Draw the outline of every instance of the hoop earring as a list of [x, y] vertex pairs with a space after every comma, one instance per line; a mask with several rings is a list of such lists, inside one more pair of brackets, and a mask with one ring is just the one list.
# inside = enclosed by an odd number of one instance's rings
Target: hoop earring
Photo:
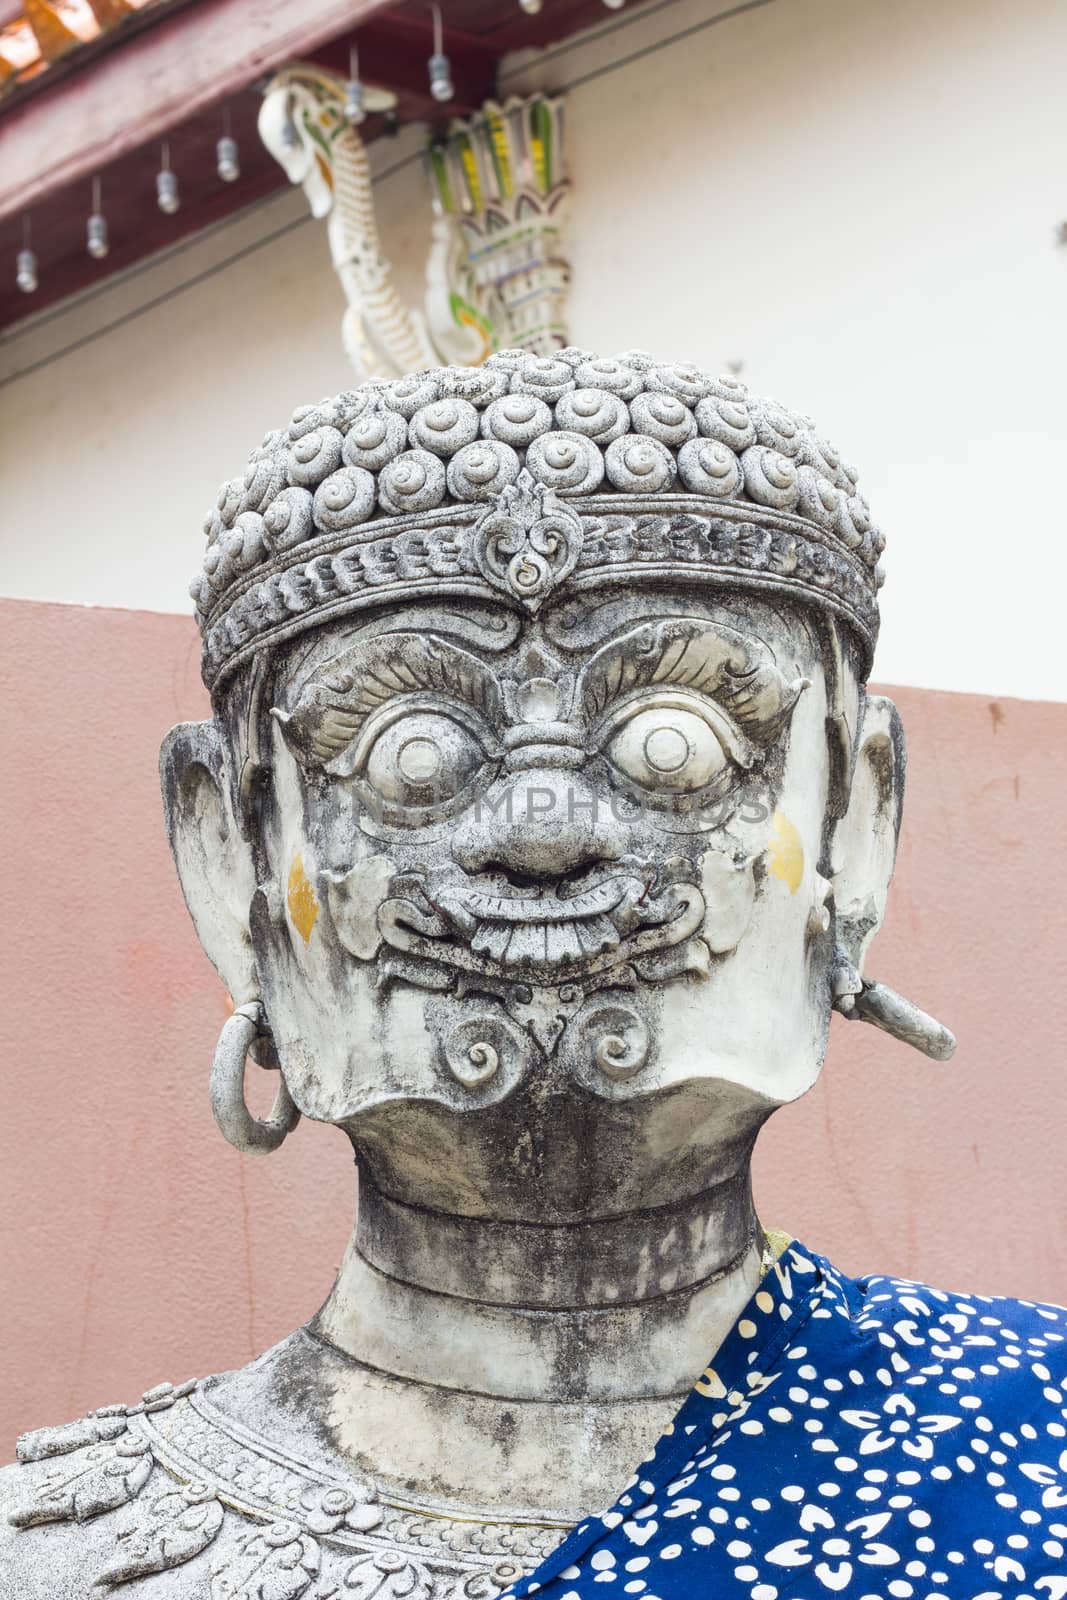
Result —
[[268, 1034], [265, 1010], [258, 999], [235, 1009], [223, 1027], [214, 1053], [210, 1084], [211, 1105], [218, 1128], [230, 1144], [244, 1153], [267, 1153], [277, 1148], [298, 1123], [300, 1115], [281, 1076], [270, 1118], [265, 1120], [254, 1117], [248, 1108], [244, 1096], [244, 1072], [247, 1055], [256, 1037]]

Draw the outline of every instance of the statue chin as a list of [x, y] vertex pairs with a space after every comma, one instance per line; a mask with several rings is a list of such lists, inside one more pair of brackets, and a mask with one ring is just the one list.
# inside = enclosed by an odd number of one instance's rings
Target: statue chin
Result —
[[[415, 1204], [508, 1217], [590, 1217], [670, 1203], [711, 1186], [744, 1164], [759, 1128], [773, 1110], [808, 1090], [820, 1070], [829, 1022], [828, 998], [818, 1005], [803, 989], [794, 1019], [780, 1025], [757, 993], [749, 1003], [764, 1012], [765, 1041], [758, 1057], [752, 1047], [751, 1013], [743, 1003], [752, 986], [751, 972], [682, 948], [674, 977], [658, 986], [625, 984], [618, 969], [584, 997], [577, 983], [549, 986], [512, 981], [493, 995], [475, 990], [445, 994], [398, 980], [379, 987], [367, 964], [348, 963], [342, 1002], [331, 1009], [275, 1007], [275, 1037], [290, 1092], [303, 1115], [345, 1127], [362, 1169], [389, 1193]], [[256, 948], [266, 993], [294, 997], [297, 982], [288, 935], [277, 930]], [[828, 953], [803, 952], [799, 980], [828, 995], [831, 977]], [[362, 1030], [362, 1017], [373, 1018], [373, 1034]]]

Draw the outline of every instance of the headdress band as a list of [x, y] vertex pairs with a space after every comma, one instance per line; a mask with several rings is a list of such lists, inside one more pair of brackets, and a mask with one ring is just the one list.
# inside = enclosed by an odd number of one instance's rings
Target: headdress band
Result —
[[242, 477], [225, 484], [206, 524], [208, 551], [192, 589], [204, 638], [204, 678], [214, 691], [255, 653], [336, 616], [443, 595], [502, 599], [532, 614], [556, 594], [644, 581], [742, 587], [809, 601], [843, 616], [858, 636], [869, 664], [877, 632], [878, 559], [883, 547], [851, 470], [805, 419], [750, 396], [739, 382], [632, 353], [609, 360], [568, 349], [551, 358], [501, 351], [479, 368], [442, 368], [389, 383], [375, 382], [295, 412], [287, 431], [268, 434]]

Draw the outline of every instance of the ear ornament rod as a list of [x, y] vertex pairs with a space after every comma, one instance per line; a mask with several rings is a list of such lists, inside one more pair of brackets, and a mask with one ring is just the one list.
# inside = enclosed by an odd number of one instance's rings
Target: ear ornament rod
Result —
[[849, 1020], [871, 1023], [935, 1061], [944, 1062], [951, 1058], [956, 1048], [956, 1038], [950, 1030], [895, 991], [884, 985], [864, 979], [847, 959], [839, 958], [833, 1007]]
[[222, 1028], [216, 1047], [211, 1071], [210, 1096], [216, 1123], [229, 1143], [243, 1153], [268, 1153], [278, 1147], [298, 1123], [300, 1115], [281, 1078], [270, 1117], [258, 1119], [249, 1111], [244, 1095], [244, 1073], [246, 1059], [257, 1039], [269, 1035], [265, 1011], [260, 1001], [254, 1000], [237, 1008]]

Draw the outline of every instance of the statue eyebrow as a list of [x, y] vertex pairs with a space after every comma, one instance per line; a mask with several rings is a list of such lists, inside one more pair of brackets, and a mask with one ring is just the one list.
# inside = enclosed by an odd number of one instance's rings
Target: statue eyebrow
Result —
[[398, 632], [359, 642], [328, 663], [304, 685], [291, 712], [274, 706], [269, 714], [279, 723], [288, 745], [303, 766], [326, 767], [359, 735], [372, 715], [393, 700], [421, 692], [464, 703], [496, 725], [501, 715], [501, 692], [493, 673], [473, 655], [441, 639], [410, 632]]
[[768, 746], [778, 734], [810, 679], [788, 680], [775, 663], [768, 647], [761, 641], [726, 626], [686, 618], [644, 624], [601, 648], [584, 667], [579, 678], [578, 697], [590, 722], [599, 718], [611, 703], [632, 692], [651, 687], [686, 688], [712, 699], [756, 745]]

